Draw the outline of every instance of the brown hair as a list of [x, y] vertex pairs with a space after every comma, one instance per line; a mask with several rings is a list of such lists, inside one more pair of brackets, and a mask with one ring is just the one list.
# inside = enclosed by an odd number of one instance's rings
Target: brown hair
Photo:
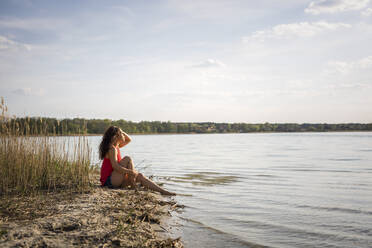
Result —
[[102, 138], [102, 140], [99, 146], [99, 155], [100, 159], [104, 159], [104, 158], [106, 154], [109, 150], [113, 140], [113, 138], [121, 132], [120, 128], [115, 126], [109, 126], [111, 127], [107, 128]]

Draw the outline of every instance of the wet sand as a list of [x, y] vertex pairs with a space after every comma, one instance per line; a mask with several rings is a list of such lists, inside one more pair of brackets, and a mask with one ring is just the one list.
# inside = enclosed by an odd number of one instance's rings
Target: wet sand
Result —
[[39, 194], [35, 196], [20, 197], [16, 196], [0, 198], [0, 247], [183, 247], [180, 238], [172, 239], [166, 223], [171, 217], [172, 211], [182, 208], [170, 197], [164, 197], [156, 193], [141, 189], [137, 190], [125, 189], [110, 189], [96, 185], [89, 192], [81, 193], [64, 192]]

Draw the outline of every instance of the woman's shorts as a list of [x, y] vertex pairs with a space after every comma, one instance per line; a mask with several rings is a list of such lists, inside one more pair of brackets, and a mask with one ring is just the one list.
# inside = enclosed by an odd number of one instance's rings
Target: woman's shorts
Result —
[[107, 179], [104, 184], [104, 186], [108, 186], [107, 187], [112, 189], [113, 188], [114, 188], [111, 182], [111, 174]]

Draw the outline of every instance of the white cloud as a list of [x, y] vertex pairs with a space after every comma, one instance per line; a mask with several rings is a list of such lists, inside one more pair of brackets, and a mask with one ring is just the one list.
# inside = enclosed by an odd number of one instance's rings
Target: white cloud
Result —
[[315, 0], [317, 1], [312, 1], [309, 5], [305, 10], [306, 13], [308, 13], [316, 15], [323, 13], [334, 13], [347, 11], [354, 10], [359, 10], [365, 7], [369, 2], [369, 0]]
[[327, 71], [329, 72], [336, 73], [340, 73], [344, 74], [349, 73], [349, 72], [351, 69], [351, 65], [349, 63], [342, 61], [331, 61], [327, 63]]
[[262, 30], [254, 32], [251, 36], [243, 37], [243, 42], [257, 41], [264, 42], [265, 40], [274, 38], [279, 39], [285, 39], [297, 37], [310, 37], [328, 31], [332, 31], [344, 28], [350, 28], [351, 26], [350, 24], [342, 23], [331, 23], [324, 21], [315, 22], [309, 23], [310, 22], [305, 22], [286, 24], [282, 24], [278, 25], [266, 30]]
[[64, 22], [64, 21], [56, 19], [49, 19], [33, 18], [27, 19], [13, 18], [9, 18], [7, 19], [1, 19], [0, 22], [0, 27], [7, 28], [17, 29], [30, 30], [38, 30], [43, 29], [54, 30], [58, 27], [64, 26], [62, 25], [67, 23]]
[[26, 96], [41, 96], [45, 95], [45, 89], [39, 89], [23, 88], [19, 88], [14, 90], [11, 92], [17, 95]]
[[207, 60], [199, 62], [199, 63], [189, 66], [195, 68], [214, 67], [225, 67], [225, 64], [218, 60], [212, 59], [207, 59]]
[[371, 85], [366, 83], [332, 83], [334, 84], [325, 85], [324, 87], [325, 89], [336, 90], [363, 90], [371, 88]]
[[368, 68], [372, 67], [372, 56], [369, 56], [367, 57], [355, 62], [355, 63], [357, 67], [365, 69]]
[[368, 8], [361, 13], [362, 15], [363, 16], [367, 17], [372, 15], [372, 8]]
[[29, 45], [17, 42], [6, 37], [0, 35], [0, 51], [3, 50], [20, 49], [24, 49], [29, 50], [32, 48]]
[[202, 19], [219, 19], [223, 16], [236, 17], [241, 16], [248, 13], [252, 8], [247, 8], [247, 1], [230, 1], [218, 0], [196, 1], [185, 1], [169, 0], [167, 4], [171, 8], [182, 14], [185, 14], [193, 18]]
[[369, 56], [358, 60], [352, 61], [346, 62], [348, 61], [332, 61], [328, 62], [327, 67], [327, 71], [333, 73], [339, 73], [344, 74], [342, 75], [348, 74], [355, 70], [372, 68], [372, 56]]

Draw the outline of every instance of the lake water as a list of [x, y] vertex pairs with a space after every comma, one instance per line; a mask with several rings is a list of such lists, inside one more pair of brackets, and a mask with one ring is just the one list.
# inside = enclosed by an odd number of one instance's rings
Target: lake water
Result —
[[[185, 205], [182, 213], [174, 213], [180, 226], [174, 225], [175, 235], [181, 235], [187, 247], [341, 247], [372, 247], [372, 133], [364, 132], [352, 132], [350, 133], [268, 133], [234, 134], [168, 135], [135, 135], [131, 144], [121, 150], [122, 156], [128, 155], [133, 158], [136, 166], [146, 175], [155, 175], [154, 180], [163, 183], [165, 188], [181, 194], [175, 197], [178, 203]], [[88, 137], [90, 143], [95, 152], [102, 137]], [[98, 161], [98, 154], [94, 153], [94, 159]]]

